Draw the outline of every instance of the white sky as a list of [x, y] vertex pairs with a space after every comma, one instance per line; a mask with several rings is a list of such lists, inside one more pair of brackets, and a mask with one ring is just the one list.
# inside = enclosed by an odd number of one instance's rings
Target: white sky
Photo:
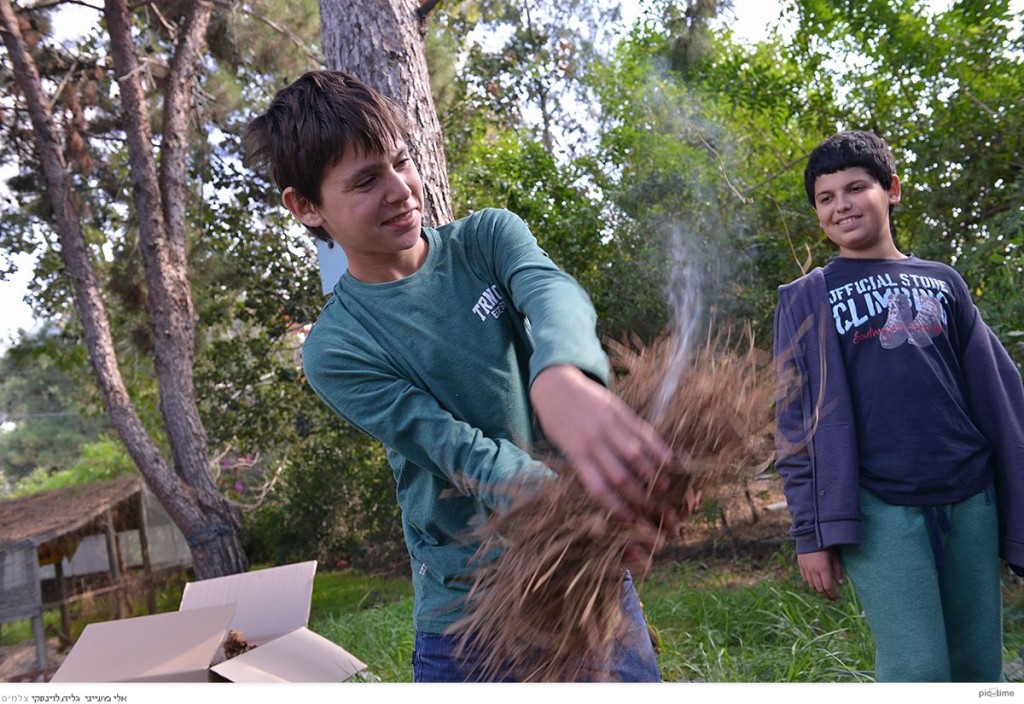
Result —
[[779, 0], [732, 0], [733, 9], [725, 12], [722, 19], [724, 24], [730, 27], [739, 37], [753, 41], [766, 37], [768, 27], [777, 23], [781, 12]]
[[0, 320], [0, 350], [4, 349], [13, 341], [11, 337], [16, 337], [19, 329], [33, 329], [36, 325], [30, 309], [22, 300], [26, 292], [31, 276], [32, 258], [28, 256], [19, 256], [14, 259], [19, 269], [15, 275], [4, 281], [0, 282], [0, 311], [2, 311], [2, 320]]

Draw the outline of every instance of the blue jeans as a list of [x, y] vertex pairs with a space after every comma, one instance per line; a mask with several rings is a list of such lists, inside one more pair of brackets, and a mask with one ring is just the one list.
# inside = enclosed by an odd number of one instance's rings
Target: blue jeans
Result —
[[[645, 619], [630, 575], [627, 573], [622, 586], [622, 602], [627, 624], [624, 632], [614, 645], [611, 660], [601, 668], [603, 680], [618, 682], [661, 682], [660, 673]], [[480, 658], [471, 653], [457, 658], [453, 654], [459, 640], [459, 636], [417, 632], [412, 659], [415, 682], [483, 682], [480, 672]], [[510, 682], [518, 681], [508, 676], [495, 681]]]

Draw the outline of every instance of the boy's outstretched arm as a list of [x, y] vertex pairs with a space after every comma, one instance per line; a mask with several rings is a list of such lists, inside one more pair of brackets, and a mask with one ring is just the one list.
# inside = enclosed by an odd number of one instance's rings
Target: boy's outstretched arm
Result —
[[621, 519], [673, 531], [678, 527], [678, 509], [663, 505], [658, 498], [666, 488], [667, 478], [658, 476], [658, 469], [671, 458], [671, 451], [654, 429], [611, 391], [572, 365], [554, 365], [543, 370], [536, 377], [531, 388], [531, 400], [545, 435], [565, 454], [584, 487], [594, 500]]
[[833, 548], [828, 548], [820, 551], [798, 554], [797, 558], [802, 578], [814, 590], [829, 600], [838, 601], [840, 597], [838, 587], [844, 583], [843, 572], [837, 549]]

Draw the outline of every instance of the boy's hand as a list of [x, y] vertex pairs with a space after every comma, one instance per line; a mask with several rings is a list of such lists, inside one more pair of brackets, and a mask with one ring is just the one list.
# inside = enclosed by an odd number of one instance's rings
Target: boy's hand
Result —
[[811, 588], [829, 600], [838, 601], [840, 597], [837, 586], [844, 583], [842, 566], [837, 552], [833, 547], [822, 551], [798, 554], [797, 558], [802, 578]]
[[614, 394], [573, 366], [557, 365], [543, 370], [536, 378], [531, 389], [531, 400], [546, 436], [565, 454], [584, 487], [594, 500], [621, 519], [657, 529], [678, 530], [678, 510], [662, 505], [657, 498], [667, 487], [667, 477], [657, 475], [659, 468], [671, 458], [670, 450], [654, 429]]

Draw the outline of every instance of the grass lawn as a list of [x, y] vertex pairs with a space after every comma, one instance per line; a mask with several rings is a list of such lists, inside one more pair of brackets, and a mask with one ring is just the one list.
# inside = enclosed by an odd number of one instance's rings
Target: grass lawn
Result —
[[[845, 682], [870, 681], [873, 676], [873, 642], [854, 593], [847, 584], [840, 602], [832, 604], [812, 593], [800, 581], [791, 547], [785, 546], [777, 551], [755, 556], [697, 558], [659, 567], [636, 583], [646, 615], [659, 644], [659, 662], [666, 682]], [[411, 582], [406, 576], [374, 577], [355, 570], [319, 572], [315, 579], [310, 618], [311, 629], [338, 643], [367, 664], [375, 679], [385, 682], [412, 682], [411, 655], [413, 646]], [[1009, 682], [1024, 682], [1024, 582], [1009, 577], [1004, 583], [1005, 659]], [[32, 639], [29, 621], [3, 625], [0, 644], [7, 645]], [[160, 592], [159, 611], [176, 611], [184, 580], [170, 580]], [[75, 615], [76, 636], [87, 622], [112, 618], [109, 609], [98, 603], [92, 611]], [[56, 612], [45, 615], [48, 623], [60, 622]], [[136, 603], [140, 615], [145, 604]]]
[[[846, 584], [841, 602], [831, 603], [810, 592], [800, 580], [790, 547], [780, 551], [759, 559], [692, 561], [658, 568], [637, 584], [648, 620], [660, 642], [659, 662], [666, 682], [848, 682], [873, 680], [873, 642], [853, 590]], [[410, 661], [413, 645], [411, 588], [406, 580], [371, 580], [355, 572], [318, 574], [310, 628], [340, 644], [369, 665], [369, 669], [383, 682], [408, 682], [413, 680]], [[1024, 654], [1024, 584], [1007, 581], [1005, 587], [1005, 662], [1019, 662]], [[347, 595], [347, 606], [339, 607], [321, 595], [333, 590]], [[1009, 681], [1022, 681], [1019, 665], [1007, 668]], [[362, 584], [366, 598], [356, 599], [351, 591], [354, 583]]]

